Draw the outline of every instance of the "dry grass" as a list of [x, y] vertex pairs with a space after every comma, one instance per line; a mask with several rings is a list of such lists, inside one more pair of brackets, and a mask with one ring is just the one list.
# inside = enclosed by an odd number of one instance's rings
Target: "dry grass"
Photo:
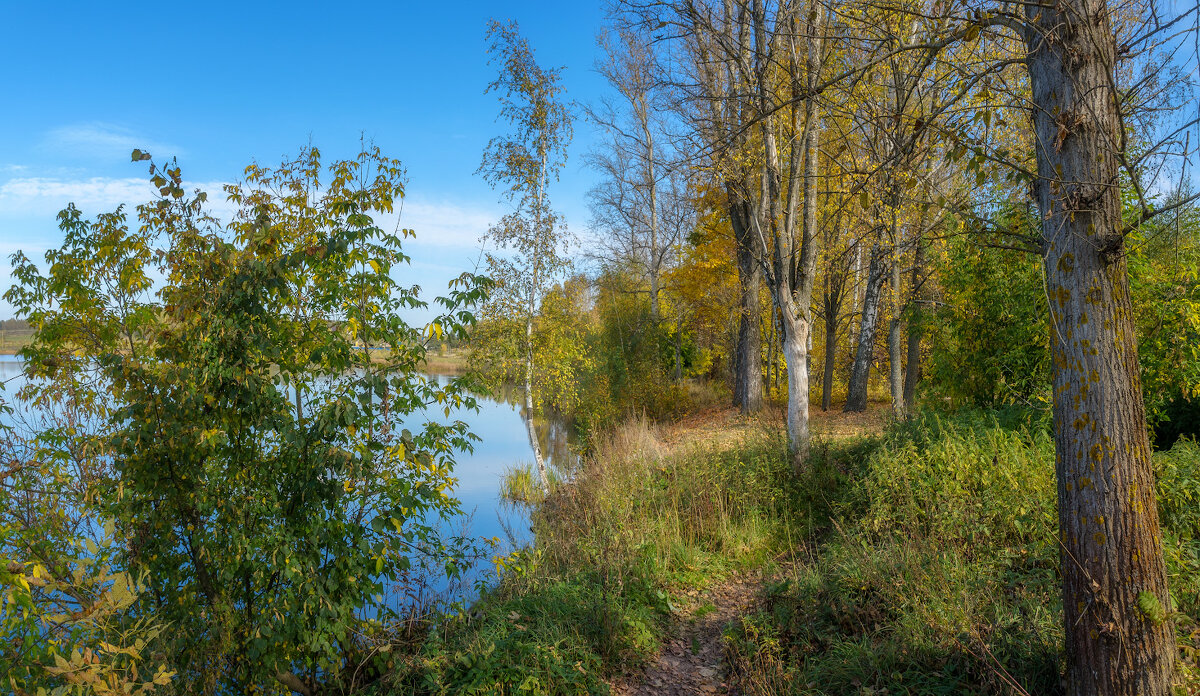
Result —
[[465, 351], [448, 350], [443, 353], [430, 352], [426, 357], [426, 372], [434, 374], [444, 374], [457, 375], [466, 371], [467, 363], [467, 355]]
[[0, 330], [0, 354], [7, 355], [17, 354], [32, 338], [33, 332], [31, 328], [27, 330]]
[[[669, 452], [683, 445], [728, 446], [766, 429], [783, 428], [785, 421], [785, 406], [770, 402], [758, 414], [744, 415], [731, 406], [711, 406], [690, 412], [677, 422], [658, 427], [659, 436]], [[814, 437], [836, 440], [881, 434], [892, 417], [890, 405], [882, 401], [872, 401], [864, 413], [844, 413], [838, 408], [826, 412], [816, 409], [810, 410], [810, 426]]]

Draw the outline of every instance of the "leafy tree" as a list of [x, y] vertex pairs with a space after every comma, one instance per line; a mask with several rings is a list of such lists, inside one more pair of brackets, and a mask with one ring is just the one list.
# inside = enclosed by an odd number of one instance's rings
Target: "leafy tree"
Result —
[[[401, 312], [426, 304], [394, 279], [393, 270], [408, 261], [400, 243], [411, 231], [388, 232], [376, 223], [405, 192], [401, 164], [368, 147], [353, 159], [324, 165], [316, 148], [274, 169], [250, 165], [244, 182], [226, 189], [238, 216], [225, 226], [206, 212], [206, 193], [186, 191], [178, 165], [149, 165], [158, 198], [138, 207], [135, 227], [123, 208], [89, 221], [73, 205], [59, 215], [64, 243], [46, 254], [46, 273], [20, 253], [13, 256], [16, 285], [5, 296], [39, 331], [23, 353], [31, 383], [27, 399], [67, 398], [99, 426], [82, 434], [64, 428], [43, 433], [39, 444], [51, 455], [89, 460], [89, 503], [95, 513], [113, 520], [126, 571], [147, 578], [139, 610], [172, 626], [161, 638], [186, 692], [209, 693], [279, 688], [308, 693], [319, 683], [343, 684], [371, 673], [368, 657], [384, 641], [395, 609], [387, 595], [410, 582], [415, 554], [443, 559], [449, 574], [459, 573], [464, 544], [439, 538], [435, 523], [460, 511], [449, 492], [454, 453], [472, 445], [463, 421], [402, 428], [424, 406], [475, 406], [462, 380], [443, 386], [421, 374], [426, 335], [462, 335], [472, 318], [468, 306], [482, 298], [487, 283], [467, 274], [457, 280], [426, 334], [404, 322]], [[135, 162], [150, 156], [134, 150]]]
[[[1049, 403], [1049, 328], [1045, 318], [1047, 311], [1041, 267], [1036, 258], [985, 245], [983, 236], [953, 237], [938, 264], [944, 304], [939, 307], [934, 322], [935, 346], [930, 362], [930, 374], [935, 395], [948, 397], [956, 404], [989, 407], [1016, 405], [1047, 407]], [[1024, 211], [1013, 210], [1007, 217], [1007, 226], [1032, 230], [1035, 223]]]
[[479, 171], [490, 185], [500, 188], [516, 209], [489, 230], [486, 238], [497, 246], [510, 252], [507, 256], [488, 254], [489, 274], [497, 281], [490, 308], [493, 314], [510, 319], [523, 332], [523, 378], [527, 430], [544, 490], [549, 486], [541, 450], [532, 419], [536, 399], [534, 393], [534, 349], [537, 320], [545, 294], [569, 268], [561, 219], [551, 208], [547, 190], [551, 179], [556, 180], [566, 161], [566, 150], [573, 134], [571, 109], [563, 101], [559, 70], [541, 68], [515, 22], [504, 24], [492, 19], [487, 32], [492, 60], [500, 63], [499, 74], [486, 91], [499, 93], [500, 115], [513, 128], [509, 134], [491, 139], [485, 151]]
[[[162, 633], [164, 625], [151, 616], [139, 616], [135, 606], [140, 587], [135, 577], [114, 567], [120, 552], [112, 537], [112, 525], [85, 525], [79, 510], [81, 486], [66, 461], [39, 461], [39, 449], [9, 426], [0, 425], [0, 674], [5, 675], [0, 687], [8, 693], [91, 694], [108, 695], [148, 694], [169, 683], [173, 675], [161, 657], [150, 656], [148, 646]], [[0, 416], [13, 414], [0, 391]]]
[[[1168, 447], [1182, 435], [1200, 436], [1200, 210], [1190, 203], [1160, 220], [1155, 220], [1131, 237], [1129, 260], [1132, 297], [1138, 324], [1139, 357], [1148, 417], [1154, 428], [1156, 447]], [[1187, 194], [1179, 191], [1162, 202], [1167, 206], [1184, 201]]]

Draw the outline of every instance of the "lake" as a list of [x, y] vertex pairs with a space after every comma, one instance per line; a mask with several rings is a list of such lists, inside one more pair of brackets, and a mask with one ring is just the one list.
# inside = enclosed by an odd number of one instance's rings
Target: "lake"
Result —
[[[459, 454], [456, 458], [455, 476], [458, 480], [454, 493], [469, 516], [464, 522], [467, 533], [472, 536], [486, 538], [497, 537], [501, 538], [501, 548], [496, 551], [503, 554], [527, 543], [532, 536], [526, 507], [503, 502], [499, 495], [500, 483], [505, 473], [513, 467], [532, 463], [533, 455], [518, 403], [516, 390], [504, 389], [499, 399], [479, 398], [479, 413], [465, 412], [451, 415], [469, 423], [472, 431], [480, 438], [473, 452]], [[547, 465], [566, 465], [572, 456], [569, 429], [561, 423], [539, 419], [536, 423]], [[25, 384], [20, 357], [0, 354], [0, 382], [5, 384], [3, 398], [11, 403], [16, 391]], [[436, 419], [442, 415], [439, 410], [428, 419]], [[440, 382], [447, 380], [448, 376], [436, 375]], [[413, 420], [422, 422], [427, 419], [416, 416]]]

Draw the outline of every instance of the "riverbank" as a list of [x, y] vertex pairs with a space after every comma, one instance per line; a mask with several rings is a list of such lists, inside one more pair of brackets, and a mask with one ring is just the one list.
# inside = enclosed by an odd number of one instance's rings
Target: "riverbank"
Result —
[[456, 375], [464, 373], [467, 369], [468, 357], [467, 350], [449, 349], [442, 352], [427, 354], [426, 359], [425, 371], [431, 374], [443, 374]]
[[0, 325], [6, 325], [15, 322], [21, 325], [16, 328], [0, 328], [0, 355], [15, 355], [26, 345], [32, 340], [33, 330], [28, 325], [23, 322], [17, 322], [17, 320], [7, 320], [0, 323]]
[[[533, 512], [536, 546], [502, 559], [503, 581], [476, 605], [469, 620], [453, 622], [424, 648], [421, 659], [394, 675], [395, 686], [428, 693], [472, 693], [473, 686], [538, 694], [660, 693], [821, 694], [1063, 693], [1063, 660], [1052, 441], [1044, 418], [996, 413], [926, 416], [884, 429], [885, 407], [861, 415], [814, 413], [814, 455], [803, 473], [793, 472], [776, 412], [748, 420], [728, 409], [707, 409], [665, 426], [635, 421], [602, 438], [571, 484], [559, 487]], [[1195, 539], [1200, 515], [1189, 502], [1200, 492], [1200, 449], [1183, 442], [1172, 451], [1155, 455], [1184, 677], [1194, 683], [1194, 624], [1200, 588]]]

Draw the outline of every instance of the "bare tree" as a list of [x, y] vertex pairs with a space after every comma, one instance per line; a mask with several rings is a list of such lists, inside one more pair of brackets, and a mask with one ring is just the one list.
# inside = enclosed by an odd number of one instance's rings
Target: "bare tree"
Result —
[[590, 193], [594, 230], [605, 238], [609, 258], [631, 263], [646, 279], [649, 290], [651, 319], [656, 326], [661, 318], [660, 299], [665, 271], [673, 264], [680, 241], [694, 221], [693, 204], [688, 192], [683, 159], [676, 146], [669, 93], [662, 81], [663, 72], [652, 45], [635, 32], [619, 28], [600, 34], [599, 43], [604, 55], [595, 68], [605, 79], [616, 98], [604, 97], [586, 113], [608, 138], [605, 143], [590, 154], [589, 163], [603, 175], [601, 181]]

